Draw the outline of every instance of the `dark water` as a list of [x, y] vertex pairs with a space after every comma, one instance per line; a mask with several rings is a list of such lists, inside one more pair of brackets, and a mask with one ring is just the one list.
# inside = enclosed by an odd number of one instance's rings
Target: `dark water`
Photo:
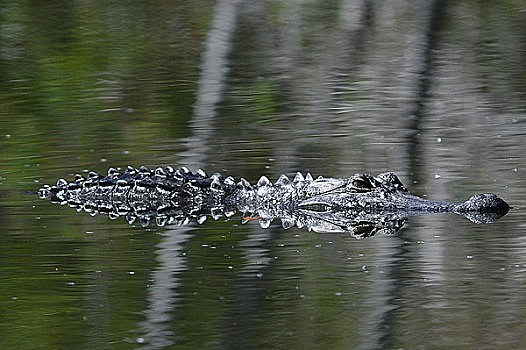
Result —
[[[0, 349], [231, 349], [468, 349], [523, 348], [526, 343], [526, 246], [524, 213], [526, 186], [526, 3], [521, 1], [216, 1], [136, 2], [2, 2], [0, 12]], [[273, 179], [298, 170], [344, 178], [357, 172], [395, 171], [413, 193], [439, 200], [461, 201], [478, 192], [496, 192], [514, 207], [506, 217], [492, 225], [476, 225], [459, 216], [435, 215], [414, 218], [395, 236], [376, 236], [362, 241], [346, 235], [318, 234], [298, 229], [283, 230], [278, 222], [263, 231], [256, 222], [209, 220], [202, 225], [143, 227], [103, 216], [92, 216], [43, 201], [33, 193], [42, 185], [87, 169], [101, 170], [125, 165], [188, 166], [255, 180], [263, 173]]]

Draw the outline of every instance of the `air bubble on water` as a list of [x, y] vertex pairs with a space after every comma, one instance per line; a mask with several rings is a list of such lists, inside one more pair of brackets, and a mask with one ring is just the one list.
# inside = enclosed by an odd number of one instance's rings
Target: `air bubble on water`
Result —
[[263, 273], [257, 273], [256, 276], [258, 278], [262, 278], [263, 277]]
[[473, 259], [473, 256], [471, 255], [467, 255], [467, 259]]
[[441, 178], [441, 175], [440, 174], [436, 174], [435, 173], [434, 178], [437, 179]]
[[343, 294], [340, 292], [335, 292], [334, 295], [336, 296], [340, 296]]
[[137, 343], [141, 343], [141, 344], [145, 342], [145, 339], [141, 337], [138, 337], [136, 340]]
[[104, 162], [102, 163], [107, 162], [107, 159], [106, 158], [102, 158], [101, 157], [100, 162]]
[[129, 271], [128, 273], [129, 275], [133, 275], [136, 273], [133, 271]]
[[437, 143], [442, 143], [442, 138], [441, 137], [437, 137], [436, 139]]

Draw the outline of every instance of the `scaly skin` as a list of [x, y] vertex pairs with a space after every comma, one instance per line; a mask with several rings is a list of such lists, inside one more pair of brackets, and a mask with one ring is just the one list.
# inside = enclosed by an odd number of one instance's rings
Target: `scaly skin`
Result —
[[95, 214], [104, 213], [111, 217], [126, 216], [131, 223], [138, 218], [144, 226], [153, 218], [161, 226], [167, 223], [183, 224], [195, 217], [200, 224], [208, 215], [216, 219], [223, 214], [228, 217], [238, 211], [258, 217], [262, 227], [268, 227], [273, 218], [280, 218], [284, 227], [303, 226], [318, 232], [350, 232], [359, 237], [370, 236], [378, 232], [395, 233], [410, 216], [429, 213], [450, 212], [464, 215], [476, 223], [492, 222], [506, 214], [509, 208], [507, 203], [494, 194], [482, 194], [474, 196], [464, 203], [453, 203], [432, 201], [411, 195], [394, 173], [384, 173], [375, 177], [367, 174], [356, 174], [347, 179], [318, 177], [315, 181], [309, 173], [304, 177], [299, 172], [291, 182], [284, 174], [273, 184], [263, 175], [255, 186], [243, 179], [236, 183], [232, 177], [223, 178], [220, 174], [206, 175], [201, 169], [193, 173], [185, 168], [177, 171], [170, 167], [153, 170], [143, 167], [136, 169], [129, 166], [124, 173], [111, 167], [106, 177], [90, 171], [87, 179], [78, 174], [73, 182], [60, 179], [55, 186], [45, 186], [40, 189], [39, 196]]

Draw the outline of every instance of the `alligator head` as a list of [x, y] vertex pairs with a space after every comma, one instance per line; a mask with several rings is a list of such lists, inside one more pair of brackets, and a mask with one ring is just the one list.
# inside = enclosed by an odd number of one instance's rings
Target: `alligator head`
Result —
[[356, 174], [347, 179], [326, 179], [321, 177], [307, 184], [304, 188], [302, 198], [296, 203], [299, 209], [314, 212], [338, 212], [344, 210], [362, 211], [380, 213], [405, 212], [410, 216], [428, 213], [449, 212], [460, 214], [476, 223], [490, 223], [496, 221], [508, 212], [509, 206], [504, 200], [494, 194], [476, 194], [463, 203], [439, 202], [425, 199], [412, 195], [395, 174], [389, 172], [373, 176], [366, 174]]

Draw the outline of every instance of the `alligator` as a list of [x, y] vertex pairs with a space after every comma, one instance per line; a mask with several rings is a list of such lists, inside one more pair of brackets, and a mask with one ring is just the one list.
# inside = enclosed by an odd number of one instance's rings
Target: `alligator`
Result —
[[225, 178], [219, 173], [208, 176], [201, 168], [194, 172], [185, 167], [177, 170], [169, 166], [152, 170], [144, 166], [137, 168], [129, 166], [123, 171], [119, 168], [110, 168], [106, 176], [92, 171], [85, 177], [78, 173], [71, 182], [59, 178], [55, 186], [45, 185], [38, 192], [40, 197], [93, 214], [105, 214], [114, 219], [124, 215], [131, 225], [138, 219], [143, 226], [147, 226], [153, 219], [159, 227], [168, 224], [186, 224], [194, 219], [201, 225], [209, 216], [216, 220], [223, 216], [229, 218], [238, 211], [243, 213], [243, 220], [258, 219], [262, 228], [269, 227], [273, 219], [279, 218], [286, 229], [295, 226], [318, 232], [347, 232], [358, 238], [368, 237], [380, 232], [386, 234], [395, 234], [411, 216], [434, 213], [453, 213], [463, 215], [475, 223], [493, 223], [508, 212], [510, 206], [496, 194], [476, 194], [463, 203], [454, 203], [429, 200], [411, 194], [394, 173], [388, 172], [374, 176], [367, 174], [356, 174], [348, 178], [326, 178], [321, 176], [315, 179], [308, 172], [305, 176], [298, 172], [292, 181], [284, 174], [273, 184], [265, 175], [254, 185], [242, 178], [237, 183], [231, 175]]

